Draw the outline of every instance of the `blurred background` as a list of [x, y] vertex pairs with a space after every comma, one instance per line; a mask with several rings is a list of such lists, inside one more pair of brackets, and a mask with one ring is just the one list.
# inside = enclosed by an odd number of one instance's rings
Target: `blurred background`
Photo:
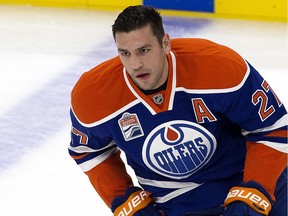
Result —
[[[140, 4], [153, 6], [159, 9], [163, 17], [165, 30], [172, 37], [196, 37], [208, 39], [228, 46], [235, 50], [250, 62], [265, 78], [287, 108], [288, 104], [287, 89], [287, 0], [281, 0], [240, 0], [146, 0], [117, 1], [88, 0], [0, 0], [0, 161], [0, 214], [12, 216], [83, 216], [113, 215], [91, 186], [89, 181], [68, 154], [67, 147], [70, 140], [70, 121], [69, 116], [70, 92], [80, 75], [106, 59], [114, 57], [117, 53], [112, 36], [111, 27], [119, 12], [127, 6]], [[127, 167], [134, 180], [133, 171]]]

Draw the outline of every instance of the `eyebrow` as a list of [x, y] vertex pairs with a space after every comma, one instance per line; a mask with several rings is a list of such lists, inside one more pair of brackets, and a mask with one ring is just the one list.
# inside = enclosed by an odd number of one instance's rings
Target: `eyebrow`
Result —
[[[136, 51], [140, 51], [139, 50], [151, 47], [153, 46], [149, 44], [146, 44], [136, 49]], [[130, 52], [128, 50], [124, 49], [118, 48], [118, 52]]]
[[118, 48], [118, 52], [127, 52], [127, 50]]

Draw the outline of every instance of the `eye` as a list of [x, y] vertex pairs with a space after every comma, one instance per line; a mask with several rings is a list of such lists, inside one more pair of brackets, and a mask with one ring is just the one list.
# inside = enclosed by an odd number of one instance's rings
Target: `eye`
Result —
[[148, 52], [150, 49], [146, 48], [143, 48], [139, 50], [140, 54], [144, 54]]
[[129, 56], [131, 54], [127, 51], [121, 51], [119, 52], [121, 56]]

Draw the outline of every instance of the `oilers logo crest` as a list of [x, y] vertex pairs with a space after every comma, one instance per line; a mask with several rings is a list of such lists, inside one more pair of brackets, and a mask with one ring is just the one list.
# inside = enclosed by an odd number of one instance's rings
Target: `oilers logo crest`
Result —
[[123, 117], [118, 120], [118, 123], [120, 127], [125, 140], [128, 141], [144, 135], [143, 131], [137, 116], [136, 114], [131, 114], [126, 112], [121, 116]]
[[180, 179], [185, 178], [194, 173], [206, 164], [210, 160], [216, 149], [217, 145], [215, 137], [207, 130], [203, 127], [195, 123], [187, 121], [178, 120], [165, 123], [155, 128], [147, 137], [144, 143], [142, 151], [142, 156], [145, 164], [152, 170], [161, 175], [176, 179]]

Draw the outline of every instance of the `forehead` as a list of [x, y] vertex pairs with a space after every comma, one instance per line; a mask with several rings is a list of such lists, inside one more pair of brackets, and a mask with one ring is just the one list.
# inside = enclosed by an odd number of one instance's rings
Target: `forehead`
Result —
[[158, 44], [157, 38], [154, 34], [149, 24], [147, 26], [128, 32], [117, 32], [115, 35], [115, 39], [116, 45], [118, 49], [129, 50], [133, 50], [143, 46], [146, 45], [154, 46], [157, 42]]

